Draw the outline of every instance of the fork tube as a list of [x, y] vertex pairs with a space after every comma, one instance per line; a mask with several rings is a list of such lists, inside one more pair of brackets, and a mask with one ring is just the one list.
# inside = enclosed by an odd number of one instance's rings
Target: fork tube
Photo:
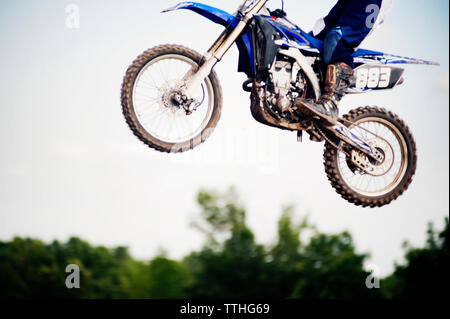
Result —
[[259, 0], [252, 9], [247, 12], [243, 18], [231, 32], [226, 29], [216, 41], [208, 52], [204, 59], [203, 59], [201, 67], [192, 75], [187, 75], [183, 80], [184, 84], [182, 85], [182, 89], [187, 96], [191, 96], [191, 90], [201, 84], [201, 83], [211, 72], [217, 62], [221, 60], [226, 53], [238, 38], [246, 27], [249, 21], [252, 19], [253, 15], [259, 12], [263, 9], [268, 0]]
[[227, 52], [238, 38], [241, 34], [254, 14], [258, 13], [264, 6], [268, 0], [260, 0], [245, 16], [238, 24], [234, 29], [229, 36], [225, 38], [222, 44], [218, 47], [216, 52], [213, 55], [219, 62]]
[[214, 54], [215, 59], [216, 58], [220, 61], [241, 34], [247, 25], [247, 22], [244, 20], [238, 23], [238, 24], [228, 37], [224, 39], [223, 43], [219, 46]]
[[220, 46], [222, 46], [225, 41], [232, 31], [230, 28], [231, 27], [229, 27], [225, 29], [219, 37], [210, 48], [207, 52], [207, 57], [210, 57], [215, 54], [215, 53]]

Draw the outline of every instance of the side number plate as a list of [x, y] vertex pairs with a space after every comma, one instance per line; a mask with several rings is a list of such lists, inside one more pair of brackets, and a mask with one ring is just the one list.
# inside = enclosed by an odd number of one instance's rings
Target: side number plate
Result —
[[359, 90], [370, 89], [389, 89], [395, 87], [399, 81], [404, 71], [404, 70], [399, 68], [379, 66], [363, 65], [355, 70], [355, 80], [354, 87]]

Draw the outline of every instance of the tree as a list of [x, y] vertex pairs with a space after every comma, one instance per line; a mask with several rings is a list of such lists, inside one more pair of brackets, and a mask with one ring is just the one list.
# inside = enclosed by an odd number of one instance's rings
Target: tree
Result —
[[[292, 221], [292, 206], [285, 209], [278, 223], [278, 241], [271, 250], [255, 243], [254, 235], [245, 222], [246, 210], [239, 205], [233, 191], [223, 195], [213, 192], [202, 191], [197, 198], [206, 226], [200, 227], [208, 236], [209, 240], [200, 252], [192, 254], [185, 260], [193, 276], [193, 283], [190, 288], [192, 297], [211, 298], [363, 298], [379, 296], [376, 292], [369, 291], [365, 284], [368, 274], [362, 266], [367, 254], [356, 254], [351, 235], [347, 233], [336, 235], [321, 234], [305, 220], [297, 226]], [[300, 238], [301, 233], [308, 229], [313, 231], [315, 235], [308, 243], [301, 243]], [[225, 233], [226, 240], [222, 242], [216, 238], [218, 233]]]
[[316, 234], [305, 247], [302, 252], [302, 264], [301, 269], [302, 277], [297, 283], [293, 297], [299, 298], [316, 299], [343, 299], [366, 298], [374, 298], [379, 296], [377, 290], [369, 290], [366, 286], [366, 279], [370, 274], [363, 269], [364, 260], [368, 257], [366, 254], [356, 254], [353, 242], [352, 237], [347, 231], [336, 235]]
[[169, 259], [164, 256], [158, 256], [151, 261], [148, 270], [149, 277], [148, 280], [149, 295], [151, 298], [164, 299], [180, 299], [189, 297], [187, 296], [186, 289], [189, 283], [189, 275], [187, 269], [184, 264]]
[[[199, 193], [197, 200], [202, 210], [201, 215], [205, 222], [203, 226], [195, 225], [206, 234], [208, 239], [204, 247], [200, 252], [191, 254], [185, 260], [193, 276], [193, 282], [189, 290], [192, 297], [199, 298], [253, 298], [264, 297], [266, 286], [262, 285], [264, 281], [265, 252], [264, 247], [255, 243], [254, 235], [245, 222], [246, 212], [238, 203], [237, 196], [232, 188], [226, 194], [222, 195], [212, 192], [203, 191]], [[227, 239], [223, 242], [217, 239], [218, 234], [224, 235]]]
[[[223, 194], [211, 191], [200, 191], [197, 197], [201, 215], [194, 225], [205, 235], [206, 240], [203, 248], [190, 254], [180, 261], [172, 260], [162, 253], [148, 262], [138, 261], [131, 257], [126, 247], [109, 248], [91, 245], [75, 236], [64, 243], [56, 241], [46, 244], [39, 240], [16, 238], [9, 242], [0, 242], [0, 298], [213, 298], [292, 298], [315, 299], [386, 298], [436, 298], [448, 296], [447, 288], [448, 280], [448, 217], [443, 231], [438, 234], [430, 224], [426, 246], [421, 249], [407, 247], [405, 265], [397, 265], [393, 274], [381, 282], [381, 289], [368, 289], [365, 282], [370, 273], [365, 271], [363, 265], [368, 255], [357, 253], [350, 233], [324, 234], [304, 219], [296, 223], [293, 207], [285, 207], [278, 222], [278, 238], [272, 245], [264, 246], [257, 243], [254, 234], [246, 222], [246, 210], [239, 201], [236, 191], [231, 189]], [[65, 284], [66, 268], [70, 264], [79, 265], [81, 275], [81, 289], [68, 289]]]
[[[143, 281], [136, 277], [141, 276], [148, 286], [148, 282], [143, 275], [142, 269], [143, 263], [133, 260], [125, 247], [119, 247], [115, 249], [110, 249], [103, 247], [93, 247], [78, 238], [72, 238], [66, 243], [61, 243], [57, 241], [47, 245], [38, 240], [16, 238], [8, 243], [0, 243], [0, 298], [124, 298], [140, 296], [145, 297], [140, 286], [135, 284]], [[66, 267], [70, 264], [76, 264], [80, 269], [80, 289], [68, 289], [65, 284], [67, 274]]]
[[270, 297], [277, 298], [287, 298], [291, 297], [296, 284], [302, 276], [301, 272], [303, 260], [301, 253], [302, 245], [300, 238], [303, 231], [314, 228], [304, 219], [301, 223], [297, 225], [292, 221], [294, 208], [290, 206], [284, 209], [281, 217], [278, 223], [278, 236], [277, 243], [270, 249], [267, 267], [269, 274], [271, 290]]
[[392, 298], [408, 299], [424, 298], [439, 299], [448, 297], [448, 291], [449, 277], [448, 273], [449, 265], [449, 219], [446, 217], [444, 230], [439, 233], [435, 231], [432, 224], [429, 225], [427, 242], [424, 248], [412, 248], [405, 244], [407, 249], [405, 257], [406, 261], [405, 265], [396, 265], [394, 273], [382, 281], [383, 292], [386, 298]]

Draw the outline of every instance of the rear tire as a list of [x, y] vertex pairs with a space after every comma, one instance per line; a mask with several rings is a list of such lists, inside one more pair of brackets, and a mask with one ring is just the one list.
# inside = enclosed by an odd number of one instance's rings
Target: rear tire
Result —
[[[385, 192], [381, 191], [372, 195], [368, 192], [365, 193], [358, 191], [357, 187], [350, 185], [348, 181], [348, 174], [343, 174], [342, 153], [329, 143], [325, 145], [324, 160], [325, 170], [333, 188], [347, 201], [358, 206], [369, 207], [381, 207], [389, 204], [403, 194], [408, 188], [411, 183], [416, 170], [417, 164], [416, 144], [413, 137], [405, 123], [396, 115], [384, 109], [373, 107], [361, 107], [344, 116], [344, 119], [353, 123], [363, 123], [372, 119], [377, 119], [381, 122], [388, 124], [386, 128], [390, 128], [403, 147], [399, 147], [402, 155], [401, 160], [402, 165], [394, 182], [390, 187], [386, 187]], [[347, 128], [354, 125], [346, 124]]]
[[213, 94], [213, 104], [212, 113], [205, 127], [196, 135], [186, 140], [174, 142], [169, 142], [157, 137], [144, 127], [140, 120], [133, 102], [133, 97], [136, 81], [144, 69], [156, 59], [166, 56], [176, 57], [177, 56], [184, 60], [188, 59], [198, 66], [203, 56], [192, 50], [182, 46], [176, 45], [162, 45], [148, 50], [138, 57], [128, 69], [122, 85], [121, 96], [121, 102], [124, 116], [131, 130], [140, 140], [151, 148], [161, 152], [172, 153], [179, 153], [193, 149], [200, 144], [206, 141], [216, 126], [221, 116], [222, 100], [222, 93], [220, 84], [214, 71], [211, 72], [207, 79], [211, 85]]

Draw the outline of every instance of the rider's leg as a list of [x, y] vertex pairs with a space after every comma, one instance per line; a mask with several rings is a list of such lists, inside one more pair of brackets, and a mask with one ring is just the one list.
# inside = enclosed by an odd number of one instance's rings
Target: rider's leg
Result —
[[325, 38], [323, 54], [324, 63], [328, 65], [322, 98], [317, 102], [300, 99], [296, 102], [298, 106], [319, 116], [332, 124], [336, 123], [339, 114], [338, 109], [338, 105], [351, 83], [354, 67], [352, 53], [354, 52], [352, 47], [348, 45], [342, 37], [342, 32], [338, 29], [333, 29]]

